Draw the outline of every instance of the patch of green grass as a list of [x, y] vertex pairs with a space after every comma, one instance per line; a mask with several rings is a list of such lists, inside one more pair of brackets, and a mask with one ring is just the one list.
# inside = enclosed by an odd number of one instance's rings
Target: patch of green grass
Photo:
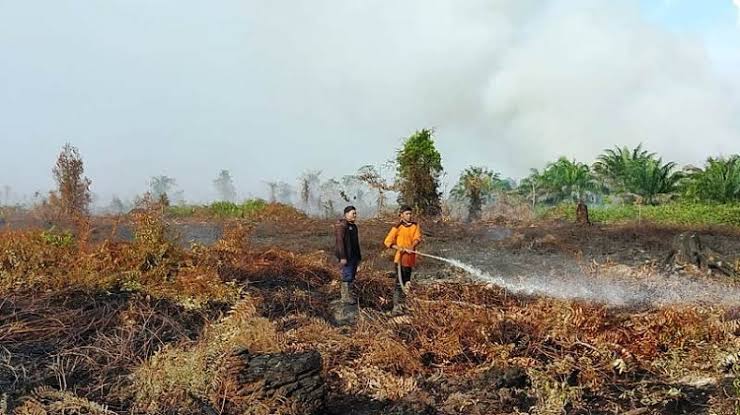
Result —
[[168, 216], [181, 218], [186, 217], [190, 217], [195, 216], [198, 212], [203, 210], [203, 206], [191, 205], [181, 205], [179, 206], [169, 206], [167, 209], [167, 214]]
[[[663, 224], [682, 225], [721, 225], [740, 226], [740, 204], [705, 204], [672, 203], [668, 204], [652, 206], [616, 205], [589, 206], [589, 215], [592, 222], [613, 223], [643, 221]], [[538, 209], [538, 216], [547, 219], [559, 218], [569, 220], [575, 220], [575, 206], [571, 204], [562, 204], [557, 206], [542, 209]]]
[[208, 210], [211, 215], [218, 217], [244, 217], [244, 210], [241, 205], [231, 202], [220, 201], [222, 202], [215, 202], [208, 206]]
[[258, 199], [251, 199], [240, 204], [236, 204], [231, 202], [216, 202], [210, 205], [209, 208], [211, 215], [219, 217], [236, 217], [243, 218], [252, 216], [258, 214], [266, 208], [267, 204], [264, 200]]
[[172, 206], [167, 209], [168, 216], [177, 217], [206, 217], [229, 218], [248, 218], [256, 215], [263, 211], [269, 204], [262, 199], [251, 199], [240, 203], [228, 202], [222, 201], [213, 203], [209, 205], [196, 205]]

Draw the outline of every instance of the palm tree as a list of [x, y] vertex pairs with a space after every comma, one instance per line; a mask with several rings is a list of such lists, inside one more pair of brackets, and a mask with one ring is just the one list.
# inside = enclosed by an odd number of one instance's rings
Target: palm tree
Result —
[[561, 157], [556, 161], [548, 164], [541, 174], [535, 169], [528, 178], [522, 181], [521, 186], [530, 186], [533, 200], [533, 206], [539, 192], [541, 200], [553, 203], [557, 203], [569, 199], [576, 202], [576, 217], [579, 222], [589, 223], [587, 211], [586, 200], [589, 196], [593, 196], [600, 188], [588, 165]]
[[590, 194], [596, 191], [598, 188], [596, 181], [590, 170], [589, 166], [583, 163], [569, 160], [565, 157], [561, 157], [555, 162], [548, 164], [546, 168], [541, 175], [542, 188], [548, 193], [546, 198], [556, 202], [569, 199], [575, 201], [582, 201]]
[[614, 149], [605, 149], [603, 154], [599, 156], [593, 166], [593, 170], [601, 181], [603, 186], [615, 193], [623, 192], [627, 191], [625, 183], [629, 177], [631, 167], [633, 163], [654, 159], [655, 154], [644, 150], [641, 144], [631, 150], [625, 146], [621, 148], [615, 146]]
[[497, 191], [511, 190], [509, 183], [501, 179], [499, 174], [487, 169], [483, 167], [471, 167], [464, 170], [461, 175], [458, 182], [451, 191], [451, 195], [458, 200], [468, 199], [468, 221], [479, 219], [483, 204], [489, 201]]
[[610, 149], [605, 150], [594, 164], [593, 168], [603, 185], [613, 193], [631, 194], [636, 196], [647, 204], [655, 204], [657, 195], [675, 192], [677, 182], [683, 177], [680, 173], [674, 171], [676, 164], [672, 162], [663, 163], [661, 158], [656, 158], [656, 154], [644, 150], [641, 144], [631, 150], [626, 147]]
[[740, 155], [733, 155], [729, 157], [708, 158], [704, 169], [694, 168], [688, 169], [687, 183], [684, 192], [687, 197], [697, 200], [708, 202], [726, 203], [740, 201]]
[[662, 163], [662, 158], [656, 160], [652, 159], [632, 161], [625, 183], [628, 191], [639, 196], [643, 199], [645, 204], [655, 204], [657, 195], [673, 193], [677, 189], [677, 184], [682, 177], [681, 173], [674, 170], [677, 165], [673, 162]]

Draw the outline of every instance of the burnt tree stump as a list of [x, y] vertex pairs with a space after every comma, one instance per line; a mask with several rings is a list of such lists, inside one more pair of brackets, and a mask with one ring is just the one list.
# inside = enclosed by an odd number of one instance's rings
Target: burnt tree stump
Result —
[[324, 407], [327, 389], [325, 382], [321, 376], [322, 360], [320, 353], [316, 351], [293, 353], [250, 354], [246, 349], [235, 352], [232, 362], [231, 373], [237, 383], [239, 396], [267, 403], [272, 403], [280, 406], [273, 409], [282, 413], [299, 414], [315, 414]]
[[576, 223], [584, 225], [590, 225], [592, 224], [589, 218], [588, 207], [583, 201], [579, 201], [576, 208]]
[[664, 266], [669, 270], [677, 268], [681, 268], [686, 265], [693, 265], [698, 267], [703, 270], [715, 270], [725, 275], [732, 277], [737, 277], [737, 272], [732, 262], [723, 257], [722, 255], [708, 248], [704, 247], [698, 235], [695, 233], [686, 232], [678, 235], [674, 238], [671, 251], [664, 260]]

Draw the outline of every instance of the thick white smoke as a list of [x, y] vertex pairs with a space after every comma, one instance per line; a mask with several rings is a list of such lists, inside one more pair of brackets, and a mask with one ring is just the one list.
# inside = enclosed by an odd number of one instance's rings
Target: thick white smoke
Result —
[[228, 0], [213, 6], [193, 2], [128, 0], [94, 3], [82, 13], [60, 1], [39, 9], [24, 2], [4, 2], [0, 8], [0, 50], [8, 63], [0, 66], [0, 77], [7, 80], [8, 93], [1, 94], [0, 142], [16, 154], [0, 167], [2, 181], [25, 193], [50, 186], [48, 171], [65, 139], [80, 147], [96, 193], [142, 192], [149, 177], [168, 172], [189, 196], [201, 200], [213, 193], [212, 179], [225, 167], [231, 170], [240, 194], [266, 195], [265, 181], [294, 182], [304, 170], [323, 170], [325, 178], [348, 175], [364, 164], [379, 164], [393, 157], [401, 138], [420, 128], [436, 127], [439, 147], [451, 182], [468, 165], [484, 165], [515, 178], [561, 155], [589, 161], [607, 146], [645, 144], [646, 148], [680, 163], [700, 163], [709, 155], [740, 152], [740, 91], [725, 86], [725, 79], [736, 78], [737, 50], [731, 41], [707, 49], [701, 34], [666, 27], [645, 17], [643, 0], [375, 0], [353, 1], [319, 0]]
[[[410, 1], [391, 3], [374, 0], [363, 2], [312, 1], [281, 6], [273, 2], [259, 4], [255, 32], [267, 37], [261, 54], [271, 66], [279, 62], [291, 63], [297, 71], [282, 78], [281, 101], [295, 106], [314, 100], [314, 116], [339, 128], [356, 128], [358, 136], [373, 135], [372, 145], [397, 143], [397, 138], [413, 129], [429, 125], [438, 127], [442, 148], [451, 171], [473, 163], [488, 164], [511, 175], [525, 175], [528, 169], [563, 154], [590, 162], [605, 147], [643, 143], [651, 150], [682, 163], [700, 163], [706, 156], [737, 151], [736, 139], [740, 133], [740, 103], [716, 74], [700, 40], [672, 33], [643, 18], [637, 1], [578, 0]], [[279, 24], [267, 17], [281, 15]], [[291, 100], [298, 93], [303, 99]]]
[[521, 162], [531, 164], [559, 153], [589, 160], [604, 148], [617, 144], [635, 145], [639, 142], [671, 159], [694, 163], [711, 154], [733, 150], [730, 145], [740, 132], [738, 102], [727, 92], [726, 85], [712, 73], [709, 61], [700, 44], [668, 34], [642, 22], [635, 11], [617, 2], [569, 2], [553, 2], [532, 21], [531, 27], [501, 56], [500, 67], [492, 73], [486, 95], [485, 109], [491, 127], [515, 153]]

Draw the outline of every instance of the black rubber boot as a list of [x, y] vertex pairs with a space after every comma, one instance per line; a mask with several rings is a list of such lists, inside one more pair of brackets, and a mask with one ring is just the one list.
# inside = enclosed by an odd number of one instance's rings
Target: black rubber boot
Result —
[[391, 314], [395, 316], [405, 314], [406, 311], [405, 306], [405, 295], [402, 289], [397, 283], [393, 295], [393, 308]]

